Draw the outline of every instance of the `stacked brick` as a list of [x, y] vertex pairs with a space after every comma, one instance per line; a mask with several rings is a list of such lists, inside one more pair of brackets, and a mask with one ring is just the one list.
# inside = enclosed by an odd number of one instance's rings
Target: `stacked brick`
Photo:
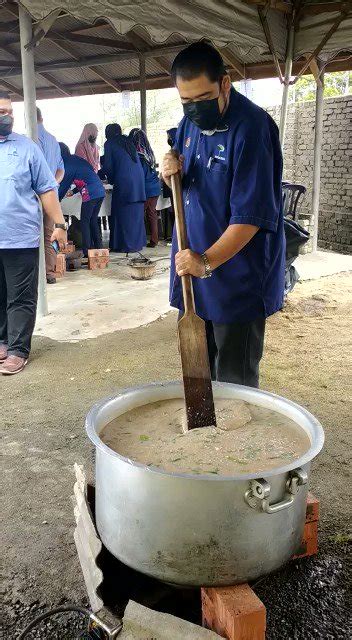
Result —
[[64, 276], [66, 272], [66, 258], [65, 254], [61, 253], [58, 253], [56, 257], [56, 263], [55, 274], [56, 278], [60, 278]]
[[92, 249], [88, 251], [88, 270], [105, 269], [109, 262], [109, 249]]
[[[265, 640], [266, 634], [266, 609], [264, 605], [248, 584], [240, 584], [232, 587], [216, 588], [202, 588], [202, 620], [203, 626], [214, 631], [227, 640]], [[314, 555], [318, 552], [318, 536], [319, 500], [308, 492], [306, 510], [306, 520], [301, 545], [293, 559], [302, 558]]]
[[[351, 178], [352, 152], [352, 95], [324, 99], [323, 124], [323, 140], [322, 149], [318, 247], [344, 253], [352, 253], [352, 182]], [[284, 179], [290, 181], [303, 184], [307, 187], [307, 192], [300, 211], [300, 221], [312, 233], [313, 223], [311, 212], [314, 136], [315, 102], [291, 104], [289, 108], [284, 152], [285, 156]], [[277, 122], [279, 121], [280, 107], [267, 109]], [[302, 248], [306, 251], [311, 249], [311, 243]]]

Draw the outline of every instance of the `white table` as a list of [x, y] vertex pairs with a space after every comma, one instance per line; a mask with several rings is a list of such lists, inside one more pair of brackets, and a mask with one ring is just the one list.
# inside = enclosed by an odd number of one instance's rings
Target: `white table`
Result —
[[[80, 220], [81, 212], [82, 199], [80, 193], [76, 193], [76, 194], [70, 197], [65, 197], [61, 202], [61, 206], [64, 216], [75, 216]], [[99, 217], [106, 217], [111, 215], [112, 186], [108, 184], [104, 184], [106, 194], [100, 210]]]

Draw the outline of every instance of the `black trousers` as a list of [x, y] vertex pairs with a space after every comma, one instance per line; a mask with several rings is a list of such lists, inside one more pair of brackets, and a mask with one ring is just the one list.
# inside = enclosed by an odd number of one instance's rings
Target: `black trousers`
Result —
[[98, 218], [101, 206], [104, 198], [98, 198], [82, 203], [81, 210], [82, 249], [85, 257], [88, 257], [88, 249], [98, 249], [102, 248], [102, 236]]
[[207, 321], [206, 328], [211, 374], [213, 380], [234, 383], [259, 388], [259, 366], [263, 351], [265, 328], [265, 318], [261, 317], [251, 322], [245, 323], [217, 324]]
[[38, 282], [39, 258], [39, 249], [0, 249], [0, 342], [8, 345], [8, 354], [27, 358], [30, 352], [32, 336], [36, 317]]

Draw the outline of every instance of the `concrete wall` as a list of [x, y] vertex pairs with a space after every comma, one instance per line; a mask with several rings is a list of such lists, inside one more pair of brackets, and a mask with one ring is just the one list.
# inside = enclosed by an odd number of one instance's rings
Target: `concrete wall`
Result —
[[[343, 253], [352, 253], [352, 104], [352, 95], [336, 98], [324, 99], [323, 136], [318, 246], [324, 248]], [[289, 110], [284, 153], [285, 158], [284, 179], [305, 185], [307, 192], [300, 213], [306, 227], [312, 232], [311, 206], [313, 162], [314, 128], [315, 102], [307, 102], [289, 106]], [[277, 122], [279, 123], [280, 107], [267, 109]]]

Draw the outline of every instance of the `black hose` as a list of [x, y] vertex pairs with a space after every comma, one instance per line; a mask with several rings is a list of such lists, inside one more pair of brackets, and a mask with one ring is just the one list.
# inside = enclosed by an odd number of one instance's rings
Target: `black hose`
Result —
[[46, 619], [51, 617], [59, 613], [68, 612], [78, 612], [84, 614], [82, 615], [90, 616], [90, 611], [83, 607], [76, 605], [63, 605], [56, 608], [50, 610], [36, 617], [21, 633], [18, 637], [18, 640], [23, 640], [30, 631], [35, 628], [38, 624]]

